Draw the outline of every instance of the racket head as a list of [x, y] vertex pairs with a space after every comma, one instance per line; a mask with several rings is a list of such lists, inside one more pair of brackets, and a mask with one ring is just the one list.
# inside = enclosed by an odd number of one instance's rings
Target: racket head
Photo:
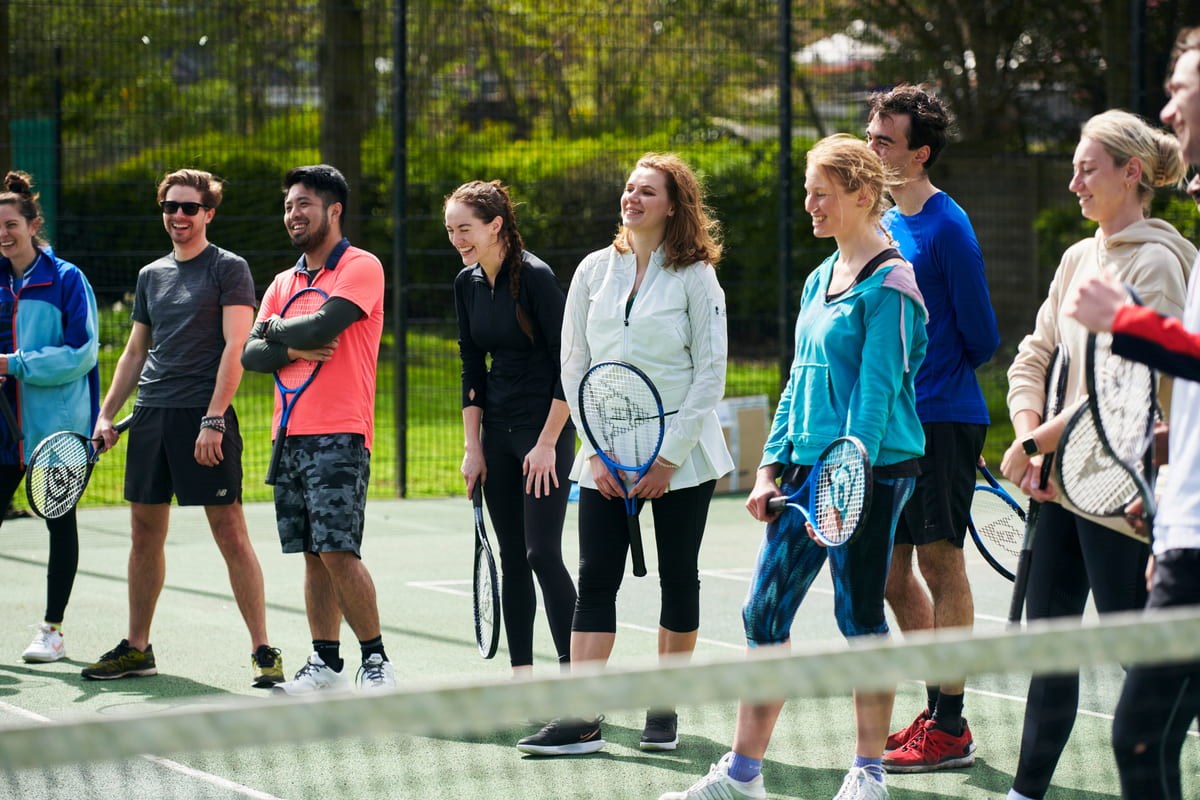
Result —
[[1026, 517], [1024, 509], [1008, 493], [998, 486], [976, 485], [973, 495], [970, 515], [968, 519], [968, 530], [977, 548], [986, 561], [1001, 575], [1010, 581], [1014, 579], [1026, 531]]
[[585, 373], [579, 388], [580, 418], [590, 444], [611, 469], [641, 472], [648, 468], [658, 454], [665, 432], [665, 417], [659, 393], [650, 378], [641, 370], [629, 363], [618, 361], [604, 361], [594, 365]]
[[834, 440], [819, 456], [809, 479], [815, 482], [811, 488], [812, 494], [811, 517], [806, 516], [821, 541], [829, 546], [841, 546], [852, 540], [865, 526], [871, 499], [871, 465], [865, 446], [856, 437], [846, 436]]
[[1089, 334], [1086, 367], [1086, 379], [1091, 412], [1101, 442], [1113, 457], [1131, 469], [1136, 469], [1153, 442], [1154, 424], [1156, 416], [1156, 374], [1147, 365], [1120, 357], [1112, 352], [1112, 334], [1107, 332]]
[[[297, 359], [281, 367], [275, 373], [275, 379], [281, 390], [298, 392], [310, 383], [319, 370], [322, 362], [303, 359]], [[328, 295], [321, 289], [314, 287], [307, 287], [295, 293], [287, 302], [280, 313], [280, 317], [285, 320], [313, 314], [328, 300]]]
[[473, 616], [476, 644], [483, 659], [493, 658], [498, 648], [500, 629], [498, 618], [498, 610], [500, 606], [499, 584], [495, 560], [488, 540], [483, 517], [482, 488], [477, 484], [472, 497], [476, 538], [473, 567]]
[[1103, 443], [1089, 403], [1080, 405], [1065, 426], [1054, 466], [1059, 486], [1067, 500], [1081, 512], [1102, 517], [1119, 517], [1124, 515], [1124, 508], [1138, 494], [1138, 488], [1128, 469], [1114, 458]]
[[86, 488], [97, 455], [93, 443], [83, 436], [73, 431], [60, 431], [49, 436], [37, 445], [27, 462], [25, 480], [27, 500], [33, 512], [44, 519], [56, 519], [68, 513], [78, 502]]

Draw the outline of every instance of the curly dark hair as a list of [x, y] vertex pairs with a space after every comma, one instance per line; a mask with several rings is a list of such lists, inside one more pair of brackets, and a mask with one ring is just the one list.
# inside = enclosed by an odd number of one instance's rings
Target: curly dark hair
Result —
[[923, 146], [930, 147], [930, 154], [924, 165], [926, 170], [933, 166], [941, 152], [945, 147], [953, 131], [954, 117], [943, 99], [924, 85], [901, 84], [887, 92], [877, 92], [870, 97], [868, 119], [884, 116], [906, 115], [910, 121], [908, 137], [908, 150], [916, 150]]

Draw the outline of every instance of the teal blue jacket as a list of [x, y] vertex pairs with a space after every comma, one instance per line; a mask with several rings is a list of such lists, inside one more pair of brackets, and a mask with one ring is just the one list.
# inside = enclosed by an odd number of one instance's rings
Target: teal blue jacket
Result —
[[925, 356], [927, 312], [910, 264], [883, 267], [830, 303], [825, 298], [838, 252], [833, 253], [806, 279], [795, 331], [795, 354], [759, 466], [775, 463], [811, 465], [833, 438], [852, 434], [864, 443], [873, 465], [884, 466], [923, 456], [925, 444], [922, 425], [916, 410], [915, 376]]

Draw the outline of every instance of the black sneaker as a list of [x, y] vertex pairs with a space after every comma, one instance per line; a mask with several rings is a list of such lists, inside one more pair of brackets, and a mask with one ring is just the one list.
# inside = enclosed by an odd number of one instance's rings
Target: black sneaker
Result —
[[678, 745], [677, 725], [678, 719], [676, 712], [651, 711], [647, 715], [639, 746], [642, 751], [668, 751], [675, 750]]
[[280, 650], [265, 644], [259, 646], [251, 657], [253, 676], [252, 685], [256, 688], [270, 688], [286, 680], [283, 669], [283, 665]]
[[590, 721], [579, 718], [565, 718], [552, 720], [537, 733], [519, 740], [516, 748], [523, 753], [543, 756], [589, 754], [601, 750], [606, 743], [601, 735], [600, 723], [604, 716], [600, 716]]
[[128, 640], [123, 639], [117, 646], [100, 657], [98, 661], [83, 668], [81, 672], [82, 677], [95, 680], [107, 680], [135, 676], [152, 676], [157, 674], [155, 659], [151, 645], [147, 644], [144, 651], [130, 647]]

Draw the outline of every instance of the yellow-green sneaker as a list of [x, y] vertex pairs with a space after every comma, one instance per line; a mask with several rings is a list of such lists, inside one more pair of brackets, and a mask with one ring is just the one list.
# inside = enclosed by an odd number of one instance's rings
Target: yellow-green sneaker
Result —
[[128, 640], [123, 639], [117, 646], [100, 657], [96, 663], [90, 664], [80, 672], [84, 678], [99, 680], [108, 680], [136, 676], [151, 676], [157, 674], [155, 659], [151, 645], [147, 644], [144, 651], [130, 647]]
[[252, 685], [257, 688], [270, 688], [275, 685], [284, 682], [285, 678], [280, 650], [264, 644], [258, 647], [251, 657], [254, 680]]

